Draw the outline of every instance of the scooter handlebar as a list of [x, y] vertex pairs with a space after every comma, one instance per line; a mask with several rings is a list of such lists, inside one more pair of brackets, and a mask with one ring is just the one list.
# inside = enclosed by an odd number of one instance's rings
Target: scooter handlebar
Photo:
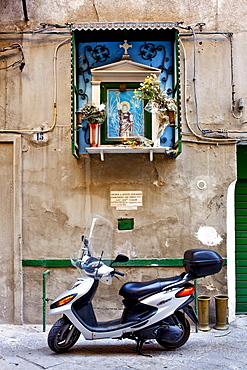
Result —
[[114, 270], [114, 274], [121, 275], [119, 276], [124, 276], [125, 274], [116, 270]]

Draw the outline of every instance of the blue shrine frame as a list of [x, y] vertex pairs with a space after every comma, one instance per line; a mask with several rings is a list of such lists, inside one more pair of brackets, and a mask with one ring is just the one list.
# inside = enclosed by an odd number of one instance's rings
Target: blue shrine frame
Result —
[[[121, 60], [124, 53], [122, 46], [125, 39], [129, 41], [128, 42], [131, 46], [128, 51], [131, 61], [160, 69], [161, 71], [160, 76], [161, 86], [164, 92], [169, 96], [176, 98], [178, 102], [178, 116], [174, 128], [168, 127], [165, 131], [160, 140], [160, 146], [171, 146], [176, 149], [177, 155], [181, 152], [180, 113], [180, 92], [178, 30], [175, 26], [164, 28], [160, 25], [158, 29], [149, 29], [148, 21], [144, 29], [132, 29], [122, 24], [122, 28], [108, 29], [88, 29], [82, 25], [79, 28], [72, 31], [72, 148], [72, 152], [75, 157], [79, 159], [79, 155], [87, 153], [86, 149], [89, 145], [89, 135], [86, 121], [81, 123], [79, 130], [76, 119], [76, 112], [80, 110], [86, 103], [92, 101], [92, 80], [91, 69], [117, 62]], [[110, 145], [122, 141], [125, 137], [117, 131], [117, 108], [110, 104], [112, 96], [116, 91], [107, 88], [108, 100], [102, 92], [102, 102], [106, 102], [108, 105], [107, 109], [110, 113], [102, 127], [102, 144]], [[133, 129], [130, 133], [130, 137], [144, 133], [144, 136], [151, 138], [151, 114], [149, 119], [141, 106], [137, 108], [137, 115], [141, 117], [139, 123], [133, 123]], [[129, 102], [133, 110], [133, 103], [130, 102], [130, 98], [126, 97], [125, 101]], [[130, 93], [133, 96], [133, 87]]]

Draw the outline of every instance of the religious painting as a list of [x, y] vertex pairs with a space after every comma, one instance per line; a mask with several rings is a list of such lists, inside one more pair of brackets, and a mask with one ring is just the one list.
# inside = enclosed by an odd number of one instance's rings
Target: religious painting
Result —
[[134, 90], [139, 87], [139, 83], [104, 83], [102, 87], [102, 102], [106, 103], [107, 111], [107, 116], [106, 121], [103, 126], [102, 135], [102, 143], [117, 142], [128, 139], [132, 139], [144, 136], [150, 138], [151, 135], [150, 130], [150, 117], [147, 117], [148, 113], [144, 109], [144, 103], [139, 99], [134, 99]]

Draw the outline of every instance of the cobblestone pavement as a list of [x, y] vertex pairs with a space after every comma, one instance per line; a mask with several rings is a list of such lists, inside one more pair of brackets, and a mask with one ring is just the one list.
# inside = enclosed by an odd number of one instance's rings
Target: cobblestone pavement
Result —
[[144, 353], [153, 356], [151, 357], [137, 355], [135, 351], [135, 342], [128, 340], [109, 340], [87, 341], [81, 338], [70, 351], [64, 354], [54, 354], [47, 345], [48, 326], [46, 334], [42, 332], [42, 326], [26, 326], [0, 325], [0, 370], [18, 369], [29, 370], [41, 369], [78, 370], [84, 369], [91, 370], [125, 370], [197, 369], [209, 370], [220, 369], [247, 369], [247, 315], [237, 316], [236, 321], [230, 325], [228, 330], [224, 331], [211, 330], [207, 332], [192, 332], [188, 342], [182, 347], [173, 351], [165, 351], [154, 341], [144, 345]]

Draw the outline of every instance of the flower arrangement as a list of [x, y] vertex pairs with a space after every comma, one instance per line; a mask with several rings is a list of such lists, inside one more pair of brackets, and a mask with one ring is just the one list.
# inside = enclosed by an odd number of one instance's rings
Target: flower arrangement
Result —
[[89, 124], [102, 124], [106, 116], [105, 108], [105, 104], [95, 105], [97, 104], [91, 103], [87, 103], [81, 110], [81, 118], [87, 120]]
[[147, 147], [152, 147], [154, 143], [149, 139], [143, 136], [137, 135], [137, 137], [129, 139], [125, 138], [120, 146], [130, 146], [134, 148]]
[[160, 86], [160, 82], [155, 74], [150, 74], [152, 75], [146, 77], [143, 83], [141, 83], [139, 88], [135, 92], [135, 98], [143, 100], [148, 102], [145, 108], [148, 111], [157, 113], [159, 120], [158, 137], [161, 135], [162, 131], [166, 128], [169, 123], [169, 112], [173, 112], [173, 121], [176, 117], [177, 111], [177, 102], [174, 98], [166, 96], [162, 90]]

